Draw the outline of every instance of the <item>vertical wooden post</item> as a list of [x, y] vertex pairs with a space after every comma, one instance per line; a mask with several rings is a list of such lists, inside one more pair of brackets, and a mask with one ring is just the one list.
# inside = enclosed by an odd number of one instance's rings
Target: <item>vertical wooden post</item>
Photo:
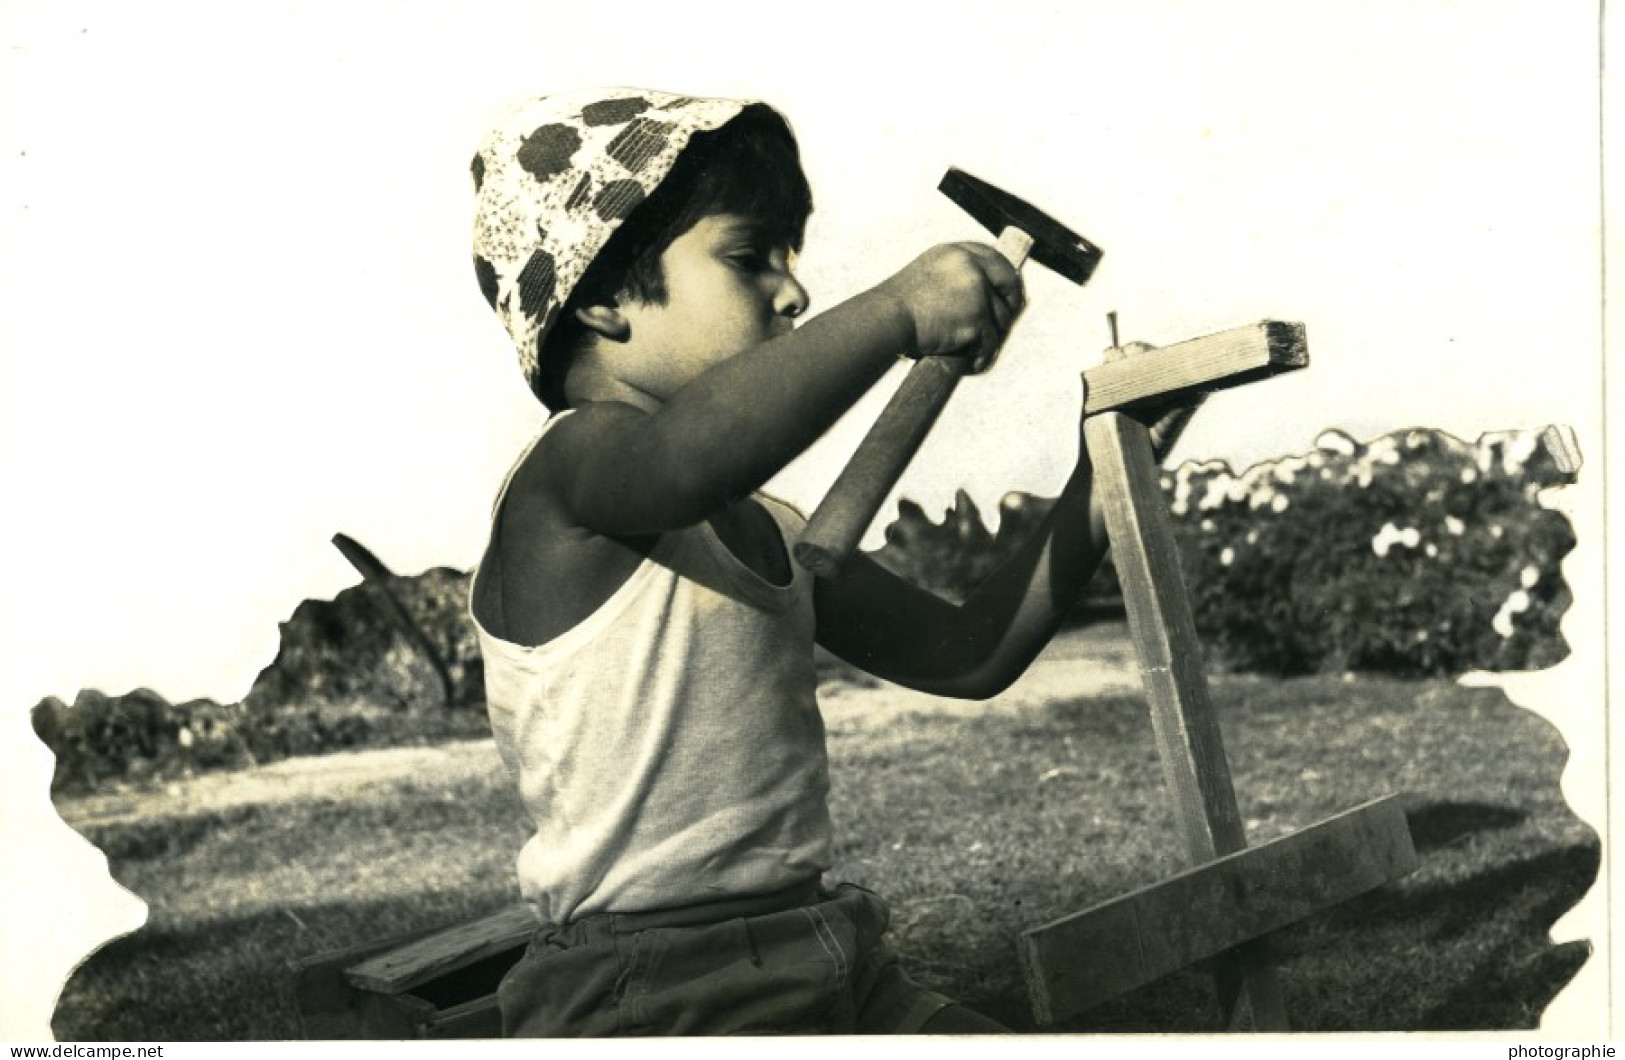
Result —
[[[1125, 601], [1150, 706], [1165, 782], [1174, 800], [1191, 864], [1200, 864], [1245, 848], [1246, 838], [1207, 685], [1200, 648], [1147, 427], [1125, 413], [1104, 412], [1085, 419], [1085, 439]], [[1289, 1030], [1287, 1016], [1268, 955], [1268, 941], [1260, 938], [1214, 960], [1214, 971], [1226, 1024], [1233, 1029], [1240, 1024], [1243, 994], [1256, 1030]]]

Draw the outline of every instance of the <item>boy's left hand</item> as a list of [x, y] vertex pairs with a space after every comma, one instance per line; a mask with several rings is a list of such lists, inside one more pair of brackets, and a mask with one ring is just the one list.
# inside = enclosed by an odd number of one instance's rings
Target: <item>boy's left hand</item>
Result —
[[1154, 458], [1159, 465], [1167, 458], [1197, 410], [1205, 399], [1207, 394], [1199, 394], [1183, 403], [1162, 405], [1137, 413], [1136, 417], [1148, 426]]

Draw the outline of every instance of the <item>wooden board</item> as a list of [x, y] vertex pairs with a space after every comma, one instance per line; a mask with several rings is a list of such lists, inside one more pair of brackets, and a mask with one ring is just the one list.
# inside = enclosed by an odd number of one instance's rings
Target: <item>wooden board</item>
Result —
[[[1095, 475], [1094, 487], [1102, 507], [1149, 704], [1165, 783], [1173, 801], [1191, 865], [1245, 848], [1246, 840], [1216, 717], [1208, 693], [1203, 658], [1147, 427], [1126, 413], [1106, 412], [1086, 418], [1083, 432]], [[1285, 1031], [1291, 1029], [1269, 957], [1267, 940], [1262, 939], [1216, 961], [1213, 969], [1226, 1027], [1239, 1030], [1250, 1014], [1253, 1029]], [[1139, 354], [1114, 363], [1130, 363], [1151, 354]]]
[[1415, 869], [1416, 857], [1407, 821], [1397, 797], [1389, 795], [1293, 834], [1228, 856], [1024, 933], [1019, 945], [1037, 1020], [1044, 1025], [1073, 1016], [1096, 1004], [1404, 876]]
[[1106, 412], [1085, 421], [1085, 439], [1094, 470], [1094, 487], [1105, 517], [1115, 567], [1118, 573], [1141, 674], [1145, 684], [1165, 780], [1175, 803], [1190, 861], [1196, 864], [1244, 847], [1245, 839], [1217, 721], [1209, 698], [1202, 654], [1180, 565], [1176, 545], [1146, 427], [1126, 414]]
[[1083, 414], [1087, 416], [1116, 409], [1128, 409], [1145, 404], [1184, 398], [1196, 393], [1231, 387], [1308, 366], [1306, 332], [1302, 324], [1265, 321], [1108, 361], [1083, 373], [1086, 386]]
[[502, 1036], [501, 1016], [496, 995], [491, 994], [439, 1012], [425, 1023], [423, 1037], [437, 1039], [496, 1039]]
[[538, 925], [528, 906], [517, 905], [478, 920], [454, 926], [377, 954], [351, 966], [344, 973], [346, 980], [356, 987], [387, 995], [401, 994], [423, 983], [497, 954], [525, 946]]
[[295, 979], [295, 1000], [303, 1037], [307, 1040], [348, 1040], [374, 1037], [368, 993], [352, 986], [345, 977], [346, 970], [360, 961], [416, 940], [421, 932], [389, 938], [374, 940], [359, 946], [329, 950], [290, 962]]
[[[485, 992], [444, 1008], [411, 993], [381, 993], [349, 982], [348, 970], [381, 954], [393, 952], [425, 939], [423, 931], [319, 953], [289, 963], [295, 977], [295, 1000], [304, 1040], [404, 1040], [424, 1038], [500, 1038], [501, 1020], [495, 993]], [[512, 952], [516, 959], [520, 951], [517, 946]], [[465, 968], [468, 962], [456, 961]], [[419, 986], [437, 986], [431, 982]]]

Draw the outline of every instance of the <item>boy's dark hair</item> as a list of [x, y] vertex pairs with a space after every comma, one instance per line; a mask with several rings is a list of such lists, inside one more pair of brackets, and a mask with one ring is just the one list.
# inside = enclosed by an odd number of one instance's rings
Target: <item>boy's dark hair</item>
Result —
[[663, 304], [668, 294], [659, 258], [671, 244], [702, 218], [725, 213], [746, 217], [762, 226], [767, 239], [800, 250], [812, 204], [810, 187], [800, 164], [798, 146], [784, 119], [770, 108], [756, 103], [716, 130], [695, 134], [664, 180], [624, 221], [590, 265], [561, 310], [559, 319], [538, 350], [537, 396], [554, 412], [567, 407], [563, 384], [572, 361], [592, 333], [574, 317], [576, 308], [627, 297], [653, 306]]

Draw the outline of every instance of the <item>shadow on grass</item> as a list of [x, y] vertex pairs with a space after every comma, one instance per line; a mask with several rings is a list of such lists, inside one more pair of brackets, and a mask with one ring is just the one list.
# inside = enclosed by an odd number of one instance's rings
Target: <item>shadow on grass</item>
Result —
[[[1428, 872], [1429, 852], [1418, 874], [1271, 935], [1271, 947], [1295, 1030], [1312, 1032], [1449, 1031], [1535, 1028], [1546, 1007], [1580, 970], [1592, 951], [1589, 942], [1552, 943], [1549, 932], [1556, 920], [1575, 905], [1597, 878], [1601, 847], [1594, 841], [1547, 849], [1509, 863], [1488, 865], [1464, 878]], [[1195, 966], [1113, 1000], [1069, 1021], [1043, 1029], [1053, 1033], [1211, 1033], [1220, 1029], [1221, 1018], [1209, 971]], [[1469, 819], [1486, 828], [1508, 827], [1522, 816], [1516, 811], [1463, 814], [1460, 806], [1438, 804], [1418, 807], [1410, 816], [1428, 847], [1447, 846]], [[1018, 1030], [1035, 1030], [1024, 993], [1007, 981], [996, 992], [967, 997], [967, 1002]]]
[[[1383, 961], [1387, 975], [1439, 974], [1448, 959], [1451, 988], [1420, 1006], [1409, 1006], [1403, 1011], [1408, 1025], [1420, 1030], [1521, 1029], [1537, 1027], [1541, 1013], [1578, 971], [1592, 951], [1589, 942], [1552, 943], [1551, 925], [1578, 902], [1597, 878], [1601, 846], [1594, 842], [1553, 847], [1506, 863], [1491, 865], [1462, 880], [1445, 876], [1418, 883], [1405, 881], [1352, 902], [1287, 935], [1300, 948], [1356, 946], [1361, 938], [1410, 939], [1416, 958], [1407, 969]], [[1355, 1016], [1345, 1013], [1329, 1029], [1357, 1029]]]
[[1419, 854], [1465, 840], [1474, 833], [1511, 828], [1525, 821], [1530, 815], [1525, 811], [1479, 802], [1442, 802], [1413, 809], [1406, 814], [1414, 846]]

